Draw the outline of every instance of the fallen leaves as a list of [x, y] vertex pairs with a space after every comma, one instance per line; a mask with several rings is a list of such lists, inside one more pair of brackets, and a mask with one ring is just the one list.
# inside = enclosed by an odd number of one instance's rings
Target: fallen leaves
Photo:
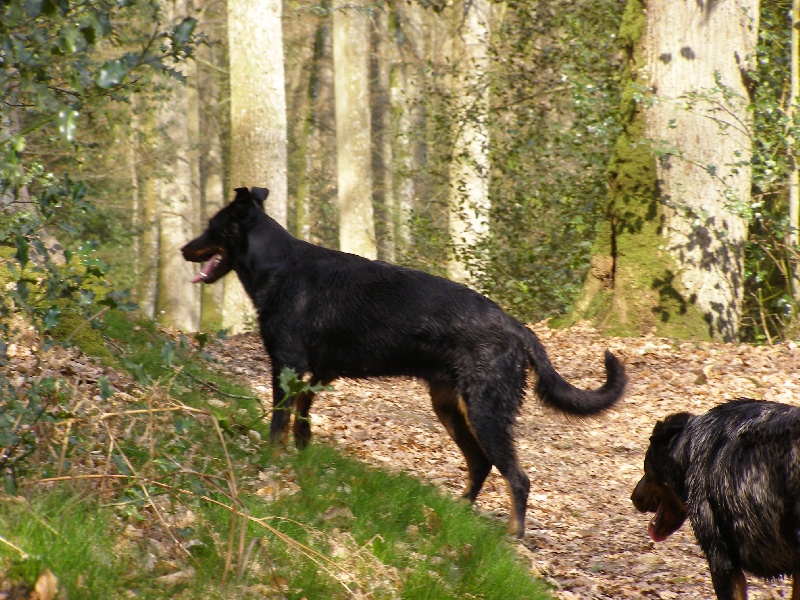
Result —
[[[561, 600], [672, 598], [714, 599], [707, 564], [687, 526], [661, 544], [653, 544], [646, 535], [647, 517], [636, 512], [628, 497], [641, 475], [643, 456], [654, 421], [676, 411], [702, 412], [721, 402], [741, 396], [798, 404], [800, 350], [792, 343], [769, 346], [684, 342], [651, 337], [605, 339], [583, 324], [566, 330], [552, 330], [542, 323], [534, 326], [558, 372], [577, 387], [594, 388], [603, 383], [602, 353], [607, 347], [625, 363], [630, 381], [627, 394], [615, 409], [597, 418], [571, 419], [543, 407], [529, 391], [518, 422], [518, 452], [532, 483], [526, 535], [518, 547], [533, 572], [550, 582]], [[361, 458], [385, 468], [408, 472], [460, 496], [466, 477], [463, 458], [433, 414], [425, 385], [404, 379], [336, 380], [333, 391], [321, 393], [311, 410], [313, 435], [334, 443]], [[271, 406], [269, 366], [257, 335], [235, 336], [213, 350], [224, 368], [234, 369], [263, 394], [264, 408]], [[476, 508], [504, 522], [507, 518], [508, 496], [503, 479], [493, 471], [476, 502]], [[763, 582], [750, 577], [750, 600], [789, 597], [788, 584]]]

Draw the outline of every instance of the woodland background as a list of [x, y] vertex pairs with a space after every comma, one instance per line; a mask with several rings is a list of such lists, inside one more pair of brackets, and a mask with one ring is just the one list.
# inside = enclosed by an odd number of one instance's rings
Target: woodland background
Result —
[[[35, 0], [4, 2], [2, 27], [2, 236], [14, 276], [3, 309], [30, 311], [45, 332], [55, 326], [67, 305], [90, 309], [99, 292], [78, 280], [89, 275], [118, 293], [126, 289], [145, 314], [185, 330], [243, 329], [252, 317], [234, 279], [202, 289], [189, 283], [194, 269], [176, 252], [241, 185], [270, 187], [269, 212], [295, 235], [320, 244], [404, 264], [467, 282], [528, 323], [572, 312], [569, 320], [590, 319], [609, 334], [653, 332], [687, 338], [769, 341], [793, 332], [796, 210], [792, 208], [796, 129], [791, 2], [686, 2], [670, 13], [667, 2], [631, 0], [504, 2], [396, 2], [338, 5], [264, 0], [182, 3]], [[30, 281], [21, 273], [27, 268], [42, 270]]]
[[[390, 576], [392, 593], [452, 587], [452, 597], [526, 597], [505, 591], [509, 576], [477, 582], [462, 577], [501, 562], [476, 550], [485, 536], [472, 522], [459, 528], [471, 542], [442, 539], [421, 555], [427, 536], [449, 536], [429, 501], [398, 500], [388, 513], [419, 512], [396, 524], [398, 544], [381, 542], [390, 521], [371, 522], [382, 507], [366, 509], [365, 532], [354, 534], [357, 493], [341, 495], [341, 480], [364, 482], [367, 476], [332, 459], [296, 456], [278, 466], [261, 440], [264, 414], [257, 393], [224, 386], [266, 366], [253, 336], [222, 343], [237, 359], [216, 364], [206, 345], [252, 326], [252, 312], [233, 276], [214, 286], [191, 285], [196, 269], [177, 252], [242, 185], [270, 187], [268, 212], [298, 238], [454, 278], [478, 289], [523, 322], [589, 323], [626, 358], [636, 394], [617, 416], [623, 438], [635, 419], [638, 438], [622, 443], [626, 469], [639, 462], [651, 421], [667, 409], [704, 408], [738, 393], [792, 400], [798, 319], [798, 21], [798, 0], [567, 0], [328, 2], [257, 0], [174, 2], [151, 0], [3, 0], [0, 29], [0, 352], [0, 595], [26, 597], [57, 549], [73, 557], [96, 557], [63, 541], [89, 540], [86, 527], [100, 522], [97, 567], [116, 557], [114, 576], [86, 578], [82, 567], [63, 566], [57, 574], [75, 594], [97, 598], [157, 586], [140, 597], [163, 597], [161, 572], [191, 586], [197, 568], [210, 576], [193, 584], [210, 597], [230, 597], [225, 578], [259, 578], [257, 593], [291, 598], [323, 585], [322, 597], [361, 597], [338, 572]], [[292, 559], [274, 561], [241, 508], [272, 486], [292, 489], [258, 511], [295, 510], [305, 498], [308, 514], [282, 513], [286, 529], [272, 531]], [[680, 588], [684, 562], [654, 573], [636, 562], [653, 550], [642, 547], [609, 571], [610, 590], [621, 573], [635, 573], [637, 597]], [[567, 377], [584, 376], [606, 342], [573, 338], [583, 325], [551, 339]], [[587, 440], [569, 423], [553, 446], [587, 467], [564, 488], [564, 500], [603, 471], [571, 453]], [[298, 548], [323, 538], [316, 528], [329, 527], [322, 545], [305, 556], [334, 556], [330, 581], [312, 562], [296, 562]], [[600, 586], [591, 572], [570, 588], [563, 570], [552, 574], [566, 599]], [[748, 386], [727, 376], [764, 362], [771, 375]], [[640, 529], [626, 502], [611, 523], [625, 519], [626, 548]], [[54, 536], [42, 554], [24, 551], [40, 526]], [[695, 582], [707, 583], [701, 555], [690, 556]], [[704, 387], [721, 363], [725, 376], [708, 396]], [[376, 418], [367, 400], [357, 422], [374, 424]], [[692, 386], [665, 397], [665, 380]], [[612, 501], [626, 501], [628, 485], [620, 479]], [[564, 547], [537, 533], [545, 553]], [[381, 382], [376, 397], [388, 396], [395, 383]], [[531, 464], [545, 447], [535, 436]], [[528, 572], [513, 581], [531, 591]], [[343, 556], [366, 563], [335, 566]], [[370, 397], [356, 384], [352, 400]], [[536, 516], [537, 529], [555, 521]], [[120, 539], [113, 552], [100, 542]], [[207, 363], [225, 372], [208, 375]]]

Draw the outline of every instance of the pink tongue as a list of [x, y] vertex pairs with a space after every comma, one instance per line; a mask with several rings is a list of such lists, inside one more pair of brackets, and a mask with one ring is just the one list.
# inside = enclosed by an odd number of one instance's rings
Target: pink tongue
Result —
[[211, 273], [218, 262], [218, 256], [216, 255], [205, 263], [201, 269], [199, 274], [192, 279], [191, 282], [192, 284], [201, 282]]
[[654, 542], [661, 542], [665, 540], [667, 536], [660, 536], [656, 534], [654, 522], [656, 517], [652, 517], [654, 518], [649, 522], [648, 529], [648, 533], [651, 538]]

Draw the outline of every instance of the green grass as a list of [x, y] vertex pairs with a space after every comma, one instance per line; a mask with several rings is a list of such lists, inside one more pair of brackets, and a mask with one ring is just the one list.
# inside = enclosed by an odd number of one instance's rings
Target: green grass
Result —
[[[132, 593], [143, 600], [165, 598], [225, 598], [350, 599], [357, 591], [375, 599], [546, 599], [545, 585], [535, 580], [516, 556], [504, 523], [478, 515], [464, 502], [408, 476], [386, 472], [343, 455], [334, 448], [315, 443], [302, 453], [289, 448], [278, 452], [266, 444], [254, 442], [248, 434], [252, 429], [266, 435], [266, 424], [254, 393], [204, 360], [186, 344], [171, 342], [146, 320], [111, 311], [102, 333], [114, 342], [106, 364], [135, 373], [145, 394], [97, 410], [121, 412], [108, 422], [112, 431], [99, 427], [90, 413], [73, 423], [68, 446], [55, 445], [39, 455], [42, 464], [32, 465], [18, 492], [29, 504], [0, 495], [0, 586], [4, 577], [31, 587], [44, 568], [50, 568], [71, 598], [121, 598]], [[33, 482], [55, 472], [53, 460], [64, 448], [71, 473], [111, 473], [128, 477], [111, 480], [78, 479], [45, 487]], [[177, 585], [166, 585], [158, 576], [192, 569], [193, 575]], [[211, 396], [225, 399], [227, 405], [208, 413], [209, 386], [217, 390]], [[176, 410], [174, 398], [192, 408]], [[76, 408], [68, 407], [68, 415], [85, 415]], [[54, 445], [65, 438], [60, 433], [51, 436]], [[164, 410], [153, 414], [142, 413], [143, 408]]]
[[0, 530], [5, 538], [13, 541], [27, 557], [8, 547], [0, 548], [0, 574], [4, 570], [7, 578], [33, 582], [48, 567], [68, 592], [68, 597], [103, 600], [114, 596], [129, 569], [123, 552], [115, 548], [118, 527], [107, 511], [102, 510], [94, 503], [83, 501], [79, 497], [59, 492], [37, 494], [30, 504], [16, 498], [0, 498]]

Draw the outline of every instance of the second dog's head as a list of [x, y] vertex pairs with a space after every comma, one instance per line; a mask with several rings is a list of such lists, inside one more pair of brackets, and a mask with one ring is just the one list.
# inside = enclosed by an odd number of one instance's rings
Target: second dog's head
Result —
[[655, 512], [648, 526], [648, 533], [655, 542], [662, 541], [681, 527], [687, 517], [687, 509], [685, 505], [685, 470], [676, 460], [673, 452], [693, 415], [684, 412], [673, 414], [655, 425], [645, 457], [644, 466], [644, 475], [634, 489], [631, 499], [635, 507], [641, 512]]

